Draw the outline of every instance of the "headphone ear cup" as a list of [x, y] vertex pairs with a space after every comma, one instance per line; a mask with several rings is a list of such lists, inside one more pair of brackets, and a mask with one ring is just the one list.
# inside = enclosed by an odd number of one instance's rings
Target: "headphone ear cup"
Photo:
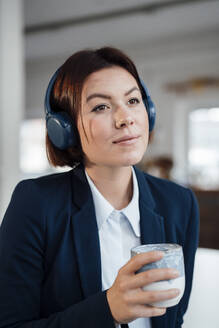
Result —
[[55, 113], [53, 111], [52, 115], [48, 113], [46, 117], [46, 125], [49, 138], [54, 145], [58, 148], [62, 150], [66, 149], [69, 147], [75, 146], [79, 143], [78, 142], [77, 130], [69, 115], [65, 112], [61, 112]]
[[156, 118], [156, 109], [154, 104], [153, 101], [152, 101], [147, 88], [144, 82], [140, 78], [141, 85], [144, 91], [146, 96], [143, 96], [143, 101], [145, 105], [148, 114], [149, 126], [149, 132], [153, 132], [151, 131], [154, 129]]
[[46, 125], [47, 131], [49, 138], [54, 145], [58, 148], [63, 150], [73, 146], [77, 146], [80, 140], [78, 134], [77, 129], [75, 124], [69, 115], [65, 112], [54, 112], [51, 107], [50, 101], [50, 97], [52, 92], [53, 87], [59, 72], [58, 68], [57, 70], [53, 75], [49, 82], [46, 92], [45, 96], [44, 105], [46, 116]]
[[148, 114], [149, 126], [149, 132], [152, 132], [153, 128], [154, 129], [156, 117], [156, 110], [154, 104], [149, 96], [146, 101], [144, 101], [146, 109]]

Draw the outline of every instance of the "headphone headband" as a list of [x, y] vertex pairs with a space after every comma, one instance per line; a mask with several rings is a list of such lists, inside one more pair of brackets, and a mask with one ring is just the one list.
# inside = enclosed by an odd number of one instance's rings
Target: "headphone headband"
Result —
[[46, 116], [54, 113], [53, 112], [53, 111], [50, 104], [50, 99], [51, 93], [53, 88], [59, 72], [59, 70], [58, 68], [51, 78], [49, 82], [45, 96], [44, 103], [44, 107], [46, 115]]

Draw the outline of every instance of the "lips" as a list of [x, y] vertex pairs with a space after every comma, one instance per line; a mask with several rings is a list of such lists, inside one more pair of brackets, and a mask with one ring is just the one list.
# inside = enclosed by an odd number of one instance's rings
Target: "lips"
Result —
[[130, 136], [125, 136], [118, 139], [114, 141], [113, 142], [113, 143], [117, 143], [124, 142], [130, 140], [136, 139], [140, 136], [135, 135], [137, 136], [133, 136], [129, 135]]

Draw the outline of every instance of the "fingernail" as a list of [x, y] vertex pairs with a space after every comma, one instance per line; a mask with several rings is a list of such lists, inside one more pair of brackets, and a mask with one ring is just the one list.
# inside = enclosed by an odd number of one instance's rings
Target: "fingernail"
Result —
[[175, 295], [179, 295], [180, 294], [180, 290], [178, 289], [173, 289], [173, 294]]
[[160, 251], [157, 251], [158, 256], [162, 256], [163, 257], [164, 256], [164, 252]]
[[160, 310], [161, 315], [166, 313], [166, 308], [161, 308], [163, 309], [159, 308]]
[[174, 276], [178, 277], [179, 275], [179, 271], [175, 269], [174, 268], [172, 272]]

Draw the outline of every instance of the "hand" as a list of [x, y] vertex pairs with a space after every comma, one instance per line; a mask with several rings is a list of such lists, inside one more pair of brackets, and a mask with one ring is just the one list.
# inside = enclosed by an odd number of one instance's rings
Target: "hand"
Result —
[[141, 287], [156, 281], [172, 279], [178, 277], [179, 275], [178, 271], [174, 269], [162, 268], [164, 269], [152, 269], [145, 272], [138, 273], [134, 273], [140, 269], [143, 265], [160, 260], [163, 256], [163, 252], [153, 251], [151, 252], [139, 254], [133, 257], [120, 269], [116, 278], [111, 288], [106, 293], [109, 306], [113, 317], [116, 322], [120, 324], [124, 323], [128, 323], [140, 317], [148, 317], [159, 316], [165, 314], [167, 308], [160, 308], [151, 306], [146, 304], [169, 299], [176, 297], [181, 292], [177, 289], [171, 289], [163, 291], [143, 291]]

